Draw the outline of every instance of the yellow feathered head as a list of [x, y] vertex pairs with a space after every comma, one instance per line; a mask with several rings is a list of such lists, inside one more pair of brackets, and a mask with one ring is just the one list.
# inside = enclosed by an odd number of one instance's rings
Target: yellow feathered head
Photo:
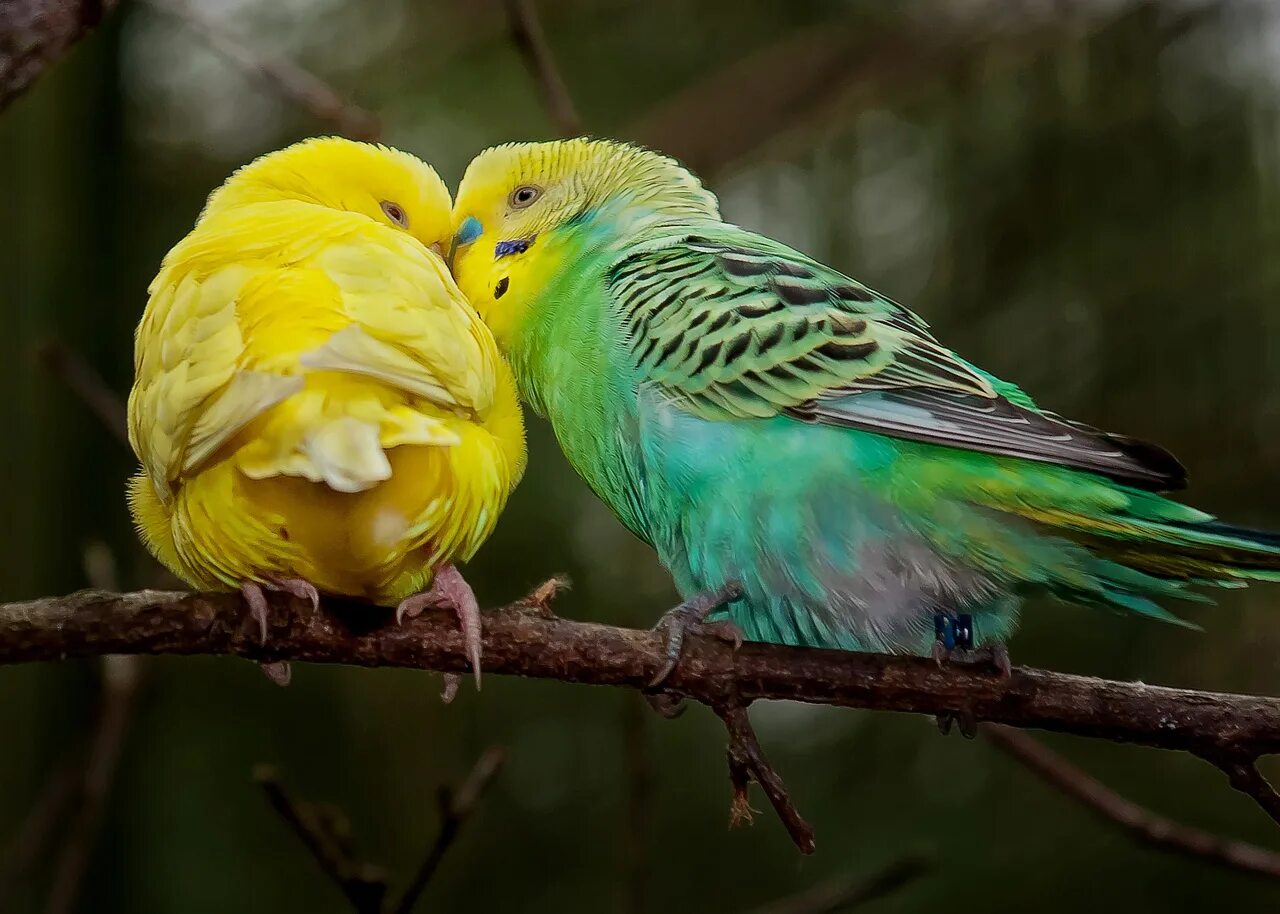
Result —
[[412, 155], [392, 148], [333, 137], [306, 140], [262, 156], [236, 171], [209, 199], [200, 217], [201, 221], [232, 208], [263, 202], [298, 200], [340, 210], [360, 213], [374, 220], [408, 232], [428, 247], [446, 249], [452, 236], [450, 195], [445, 184], [433, 168]]
[[546, 269], [546, 240], [556, 229], [596, 217], [596, 226], [610, 228], [622, 235], [637, 229], [641, 223], [684, 218], [720, 219], [717, 200], [694, 175], [675, 160], [654, 151], [612, 140], [580, 138], [562, 141], [508, 144], [487, 149], [470, 162], [459, 187], [454, 212], [457, 252], [453, 265], [457, 282], [501, 340], [517, 312], [527, 304], [523, 282], [519, 291], [497, 302], [494, 295], [507, 296], [502, 279], [523, 269]]

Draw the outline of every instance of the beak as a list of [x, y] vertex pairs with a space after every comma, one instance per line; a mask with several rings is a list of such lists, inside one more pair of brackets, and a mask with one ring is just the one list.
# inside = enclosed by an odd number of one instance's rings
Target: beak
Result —
[[459, 247], [469, 244], [477, 239], [483, 232], [483, 225], [472, 215], [463, 220], [453, 238], [446, 261], [451, 270], [456, 253]]

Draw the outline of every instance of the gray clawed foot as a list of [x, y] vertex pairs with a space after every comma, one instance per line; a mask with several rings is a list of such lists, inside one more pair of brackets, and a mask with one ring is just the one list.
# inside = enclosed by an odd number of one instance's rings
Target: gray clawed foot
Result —
[[975, 667], [990, 666], [1003, 681], [1012, 677], [1012, 667], [1007, 646], [1000, 642], [991, 643], [975, 649], [966, 649], [956, 648], [948, 650], [939, 642], [935, 640], [931, 654], [940, 669], [952, 664], [960, 666]]
[[686, 635], [690, 633], [711, 635], [732, 644], [735, 651], [743, 644], [743, 635], [738, 626], [728, 620], [719, 620], [709, 623], [705, 621], [707, 616], [741, 596], [743, 590], [736, 584], [729, 584], [715, 591], [695, 596], [669, 611], [659, 621], [653, 630], [662, 632], [666, 635], [665, 661], [648, 685], [651, 690], [661, 686], [676, 668], [682, 655]]
[[966, 739], [972, 739], [976, 737], [978, 728], [978, 721], [976, 716], [970, 709], [964, 709], [958, 712], [943, 712], [936, 715], [935, 720], [940, 733], [945, 736], [950, 734], [953, 725], [957, 725], [959, 733]]

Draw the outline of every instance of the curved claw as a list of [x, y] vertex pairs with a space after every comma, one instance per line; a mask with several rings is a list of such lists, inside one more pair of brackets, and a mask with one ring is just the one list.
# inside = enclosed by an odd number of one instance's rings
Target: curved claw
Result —
[[665, 661], [648, 684], [648, 689], [655, 689], [661, 686], [676, 668], [682, 655], [686, 635], [690, 632], [710, 635], [732, 643], [735, 651], [743, 644], [743, 636], [739, 627], [729, 620], [720, 620], [710, 623], [704, 622], [707, 616], [741, 595], [741, 588], [736, 584], [729, 584], [715, 591], [698, 595], [682, 603], [665, 614], [654, 627], [655, 631], [666, 632]]
[[290, 686], [292, 671], [289, 661], [276, 661], [259, 664], [260, 668], [269, 680], [278, 686], [285, 687]]
[[307, 600], [311, 603], [313, 611], [318, 612], [320, 607], [320, 595], [317, 589], [309, 582], [300, 578], [275, 579], [267, 585], [270, 589], [288, 593], [297, 598]]
[[249, 618], [258, 624], [260, 646], [265, 646], [267, 640], [269, 624], [268, 619], [269, 608], [265, 595], [261, 586], [253, 581], [243, 581], [240, 587], [241, 592], [249, 608]]
[[[464, 652], [472, 668], [477, 689], [481, 687], [481, 636], [482, 630], [479, 606], [472, 589], [454, 565], [446, 565], [437, 572], [429, 590], [406, 598], [397, 606], [395, 615], [397, 624], [402, 624], [405, 618], [414, 618], [427, 608], [450, 608], [457, 614], [464, 639]], [[449, 690], [446, 683], [446, 695]]]

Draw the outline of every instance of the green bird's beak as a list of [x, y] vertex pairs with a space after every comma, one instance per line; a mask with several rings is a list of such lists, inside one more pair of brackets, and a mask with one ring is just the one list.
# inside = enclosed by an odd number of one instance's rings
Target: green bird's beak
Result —
[[460, 225], [452, 240], [446, 260], [451, 271], [458, 247], [474, 242], [483, 232], [483, 225], [474, 216], [468, 216]]

